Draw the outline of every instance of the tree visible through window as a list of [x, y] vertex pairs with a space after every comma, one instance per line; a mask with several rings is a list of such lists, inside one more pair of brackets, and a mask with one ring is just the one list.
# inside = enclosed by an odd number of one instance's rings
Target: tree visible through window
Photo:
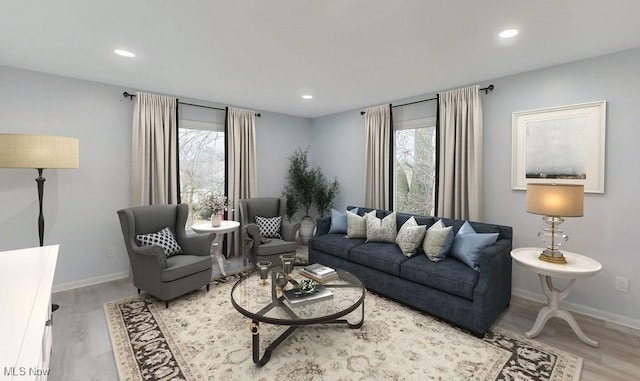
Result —
[[207, 194], [219, 195], [224, 194], [225, 176], [225, 153], [224, 130], [222, 125], [211, 123], [188, 121], [181, 121], [181, 127], [178, 132], [181, 202], [189, 204], [190, 216], [188, 226], [194, 222], [207, 219], [211, 216], [201, 214], [197, 203]]
[[435, 194], [436, 156], [435, 126], [429, 126], [425, 124], [421, 126], [395, 130], [395, 210], [399, 212], [426, 215], [433, 215], [435, 208]]

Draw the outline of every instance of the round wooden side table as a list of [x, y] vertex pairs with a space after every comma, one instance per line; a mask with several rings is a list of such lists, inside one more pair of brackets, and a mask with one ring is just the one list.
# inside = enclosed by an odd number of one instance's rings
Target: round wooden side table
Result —
[[[568, 311], [560, 307], [560, 301], [567, 297], [576, 279], [589, 278], [602, 269], [602, 264], [588, 257], [563, 250], [562, 252], [567, 261], [567, 264], [558, 264], [542, 261], [537, 258], [544, 249], [527, 247], [529, 248], [518, 248], [511, 251], [511, 258], [521, 266], [537, 273], [544, 292], [548, 299], [547, 304], [539, 312], [531, 330], [525, 333], [526, 338], [533, 338], [541, 332], [548, 319], [552, 317], [557, 317], [566, 321], [581, 340], [590, 345], [597, 347], [598, 343], [586, 335], [579, 326], [572, 314]], [[567, 286], [562, 290], [555, 288], [552, 283], [552, 277], [569, 279]]]

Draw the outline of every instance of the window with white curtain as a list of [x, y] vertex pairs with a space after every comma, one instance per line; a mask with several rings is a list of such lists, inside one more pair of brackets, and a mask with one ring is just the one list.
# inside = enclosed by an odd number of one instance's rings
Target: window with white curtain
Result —
[[188, 204], [190, 213], [187, 226], [193, 223], [202, 222], [211, 216], [199, 212], [198, 201], [207, 194], [224, 194], [225, 178], [225, 139], [224, 124], [186, 120], [180, 120], [178, 134], [180, 182], [181, 201]]
[[435, 209], [436, 159], [436, 117], [430, 117], [403, 121], [394, 121], [394, 211], [424, 215], [434, 215]]

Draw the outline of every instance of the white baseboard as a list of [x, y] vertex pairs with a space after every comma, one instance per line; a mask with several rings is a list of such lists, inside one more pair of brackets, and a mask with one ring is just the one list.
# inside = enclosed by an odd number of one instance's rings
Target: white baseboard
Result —
[[[561, 301], [562, 307], [570, 311], [578, 313], [616, 324], [630, 328], [640, 330], [640, 320], [600, 310], [579, 304], [563, 301], [562, 303]], [[513, 295], [526, 299], [546, 304], [548, 299], [542, 294], [538, 294], [529, 291], [515, 288], [511, 290]]]
[[69, 290], [98, 284], [129, 277], [129, 271], [125, 271], [127, 272], [122, 272], [104, 275], [100, 276], [77, 281], [70, 282], [59, 284], [53, 285], [52, 289], [52, 293], [54, 293]]

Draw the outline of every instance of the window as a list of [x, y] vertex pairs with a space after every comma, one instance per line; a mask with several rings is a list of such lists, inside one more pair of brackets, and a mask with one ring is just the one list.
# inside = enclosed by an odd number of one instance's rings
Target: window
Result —
[[189, 205], [189, 218], [187, 222], [187, 227], [194, 223], [201, 222], [209, 218], [204, 212], [199, 212], [198, 201], [207, 194], [224, 194], [225, 176], [225, 150], [224, 125], [220, 124], [187, 120], [181, 120], [178, 133], [181, 201]]
[[435, 209], [436, 150], [436, 118], [422, 118], [413, 120], [394, 122], [394, 146], [395, 171], [394, 189], [395, 211], [423, 215], [434, 215]]

